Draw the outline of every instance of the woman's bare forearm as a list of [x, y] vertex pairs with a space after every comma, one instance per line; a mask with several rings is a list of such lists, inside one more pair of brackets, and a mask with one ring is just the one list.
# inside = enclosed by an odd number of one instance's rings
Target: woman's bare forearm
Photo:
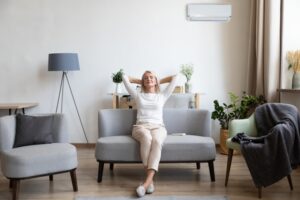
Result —
[[177, 76], [175, 75], [171, 76], [168, 76], [161, 79], [160, 79], [159, 83], [160, 81], [160, 84], [169, 83], [171, 82], [174, 76]]
[[128, 76], [130, 83], [141, 84], [142, 83], [141, 79], [136, 78]]

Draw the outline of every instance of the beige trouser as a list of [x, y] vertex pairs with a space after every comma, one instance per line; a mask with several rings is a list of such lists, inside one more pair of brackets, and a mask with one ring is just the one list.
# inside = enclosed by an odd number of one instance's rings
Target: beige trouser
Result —
[[139, 123], [136, 125], [134, 125], [132, 133], [133, 138], [140, 142], [140, 153], [143, 164], [147, 169], [153, 169], [158, 172], [158, 166], [160, 161], [161, 155], [161, 151], [163, 143], [167, 136], [167, 132], [164, 126], [162, 125], [153, 124], [149, 123]]

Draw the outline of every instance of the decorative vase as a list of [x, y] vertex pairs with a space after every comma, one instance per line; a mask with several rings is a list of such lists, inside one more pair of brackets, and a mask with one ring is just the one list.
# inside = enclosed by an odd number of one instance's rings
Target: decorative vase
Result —
[[121, 84], [120, 83], [116, 83], [115, 86], [115, 92], [116, 94], [121, 93]]
[[190, 82], [186, 82], [185, 85], [185, 93], [191, 93], [192, 87], [192, 86]]
[[228, 154], [228, 149], [226, 145], [226, 141], [228, 137], [228, 130], [226, 129], [220, 129], [220, 153], [223, 154]]
[[296, 72], [298, 71], [294, 72], [292, 80], [292, 89], [300, 89], [300, 72]]

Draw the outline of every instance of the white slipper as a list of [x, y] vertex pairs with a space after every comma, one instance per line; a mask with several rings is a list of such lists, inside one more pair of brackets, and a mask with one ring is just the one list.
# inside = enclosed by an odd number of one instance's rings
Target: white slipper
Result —
[[152, 183], [151, 183], [146, 190], [146, 194], [152, 194], [155, 190], [154, 184]]
[[136, 193], [138, 197], [143, 197], [145, 194], [145, 189], [141, 184], [138, 188], [137, 186]]

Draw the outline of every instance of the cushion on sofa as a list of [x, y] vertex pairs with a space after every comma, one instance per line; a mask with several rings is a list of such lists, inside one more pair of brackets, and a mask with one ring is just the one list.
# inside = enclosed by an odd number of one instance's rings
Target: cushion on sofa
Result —
[[[168, 135], [164, 143], [162, 150], [162, 154], [161, 161], [179, 161], [203, 161], [214, 160], [216, 155], [215, 144], [212, 138], [208, 137], [199, 136], [191, 135], [180, 136]], [[130, 136], [113, 136], [109, 137], [103, 137], [98, 139], [96, 147], [95, 156], [97, 160], [106, 161], [124, 161], [131, 162], [140, 161], [139, 150], [139, 143], [134, 139]]]

